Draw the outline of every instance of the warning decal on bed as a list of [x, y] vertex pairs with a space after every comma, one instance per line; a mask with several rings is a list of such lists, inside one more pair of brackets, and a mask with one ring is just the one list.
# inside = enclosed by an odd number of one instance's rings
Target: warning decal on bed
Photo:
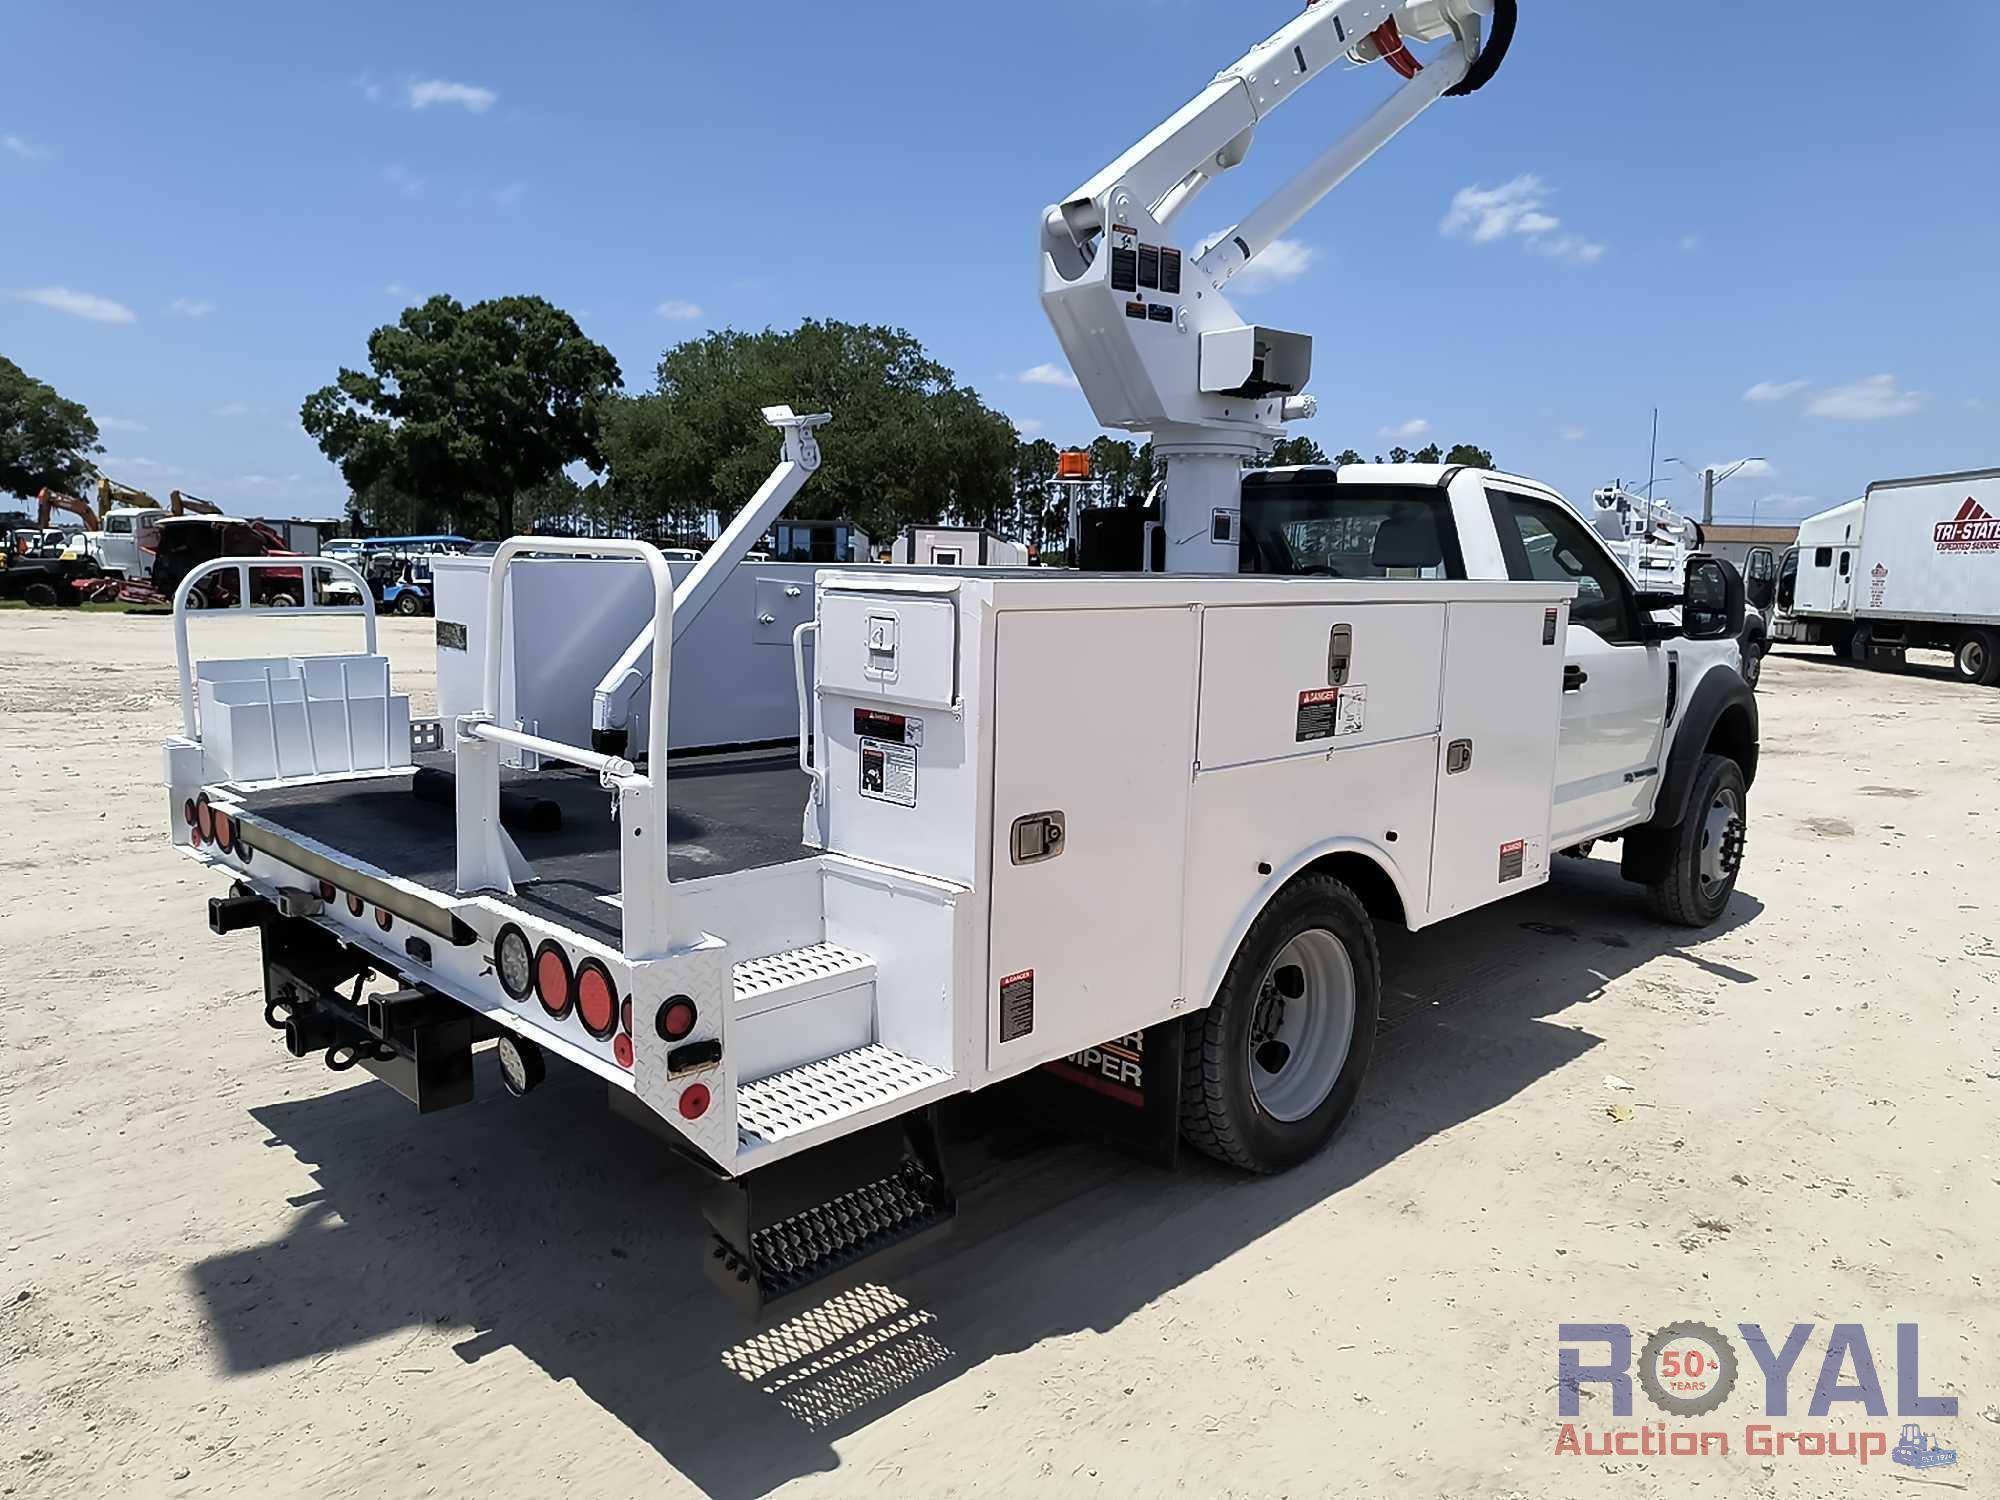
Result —
[[911, 808], [917, 806], [915, 749], [911, 746], [863, 737], [860, 741], [860, 794], [865, 798], [884, 801]]
[[1525, 841], [1513, 841], [1500, 847], [1498, 877], [1500, 884], [1522, 879], [1524, 871]]
[[1002, 1044], [1030, 1035], [1034, 1028], [1034, 971], [1030, 969], [1001, 979], [999, 985], [999, 1039]]
[[1307, 690], [1299, 693], [1296, 728], [1296, 742], [1303, 743], [1359, 734], [1365, 731], [1368, 694], [1366, 684], [1351, 684], [1344, 687]]

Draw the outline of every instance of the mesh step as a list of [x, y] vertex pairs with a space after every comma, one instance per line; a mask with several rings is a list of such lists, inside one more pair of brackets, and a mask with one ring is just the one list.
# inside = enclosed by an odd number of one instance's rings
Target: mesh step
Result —
[[819, 943], [737, 963], [733, 967], [733, 989], [736, 1014], [747, 1015], [851, 987], [874, 978], [877, 969], [870, 956], [830, 943]]
[[759, 1304], [766, 1305], [835, 1276], [857, 1263], [947, 1224], [955, 1214], [955, 1203], [945, 1183], [913, 1159], [892, 1174], [846, 1192], [753, 1233], [749, 1263], [725, 1250], [720, 1256], [719, 1272], [741, 1283], [754, 1278]]
[[951, 1080], [953, 1074], [914, 1060], [880, 1043], [841, 1053], [738, 1087], [739, 1144], [744, 1151], [824, 1127]]

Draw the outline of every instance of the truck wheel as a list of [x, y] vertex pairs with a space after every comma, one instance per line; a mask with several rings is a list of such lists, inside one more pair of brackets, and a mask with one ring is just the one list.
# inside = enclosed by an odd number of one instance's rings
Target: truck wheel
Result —
[[2000, 682], [2000, 637], [1989, 631], [1975, 630], [1970, 632], [1960, 641], [1955, 654], [1955, 661], [1958, 674], [1963, 680], [1976, 684], [1990, 686]]
[[268, 595], [264, 602], [266, 607], [273, 608], [294, 608], [299, 605], [297, 599], [287, 592], [277, 591]]
[[1721, 916], [1735, 888], [1745, 846], [1747, 829], [1747, 792], [1740, 766], [1728, 757], [1708, 753], [1699, 764], [1687, 815], [1673, 833], [1663, 874], [1648, 887], [1654, 913], [1666, 922], [1689, 927], [1705, 927]]
[[1350, 888], [1327, 875], [1296, 879], [1276, 894], [1249, 929], [1209, 1009], [1187, 1018], [1181, 1098], [1181, 1132], [1197, 1150], [1249, 1172], [1273, 1173], [1295, 1166], [1321, 1150], [1353, 1107], [1372, 1053], [1380, 999], [1380, 966], [1373, 925]]
[[1844, 653], [1853, 664], [1866, 666], [1870, 664], [1873, 650], [1872, 631], [1864, 624], [1855, 628], [1844, 646]]
[[22, 596], [25, 603], [32, 607], [41, 608], [56, 607], [60, 602], [60, 597], [53, 585], [42, 581], [35, 581], [25, 586]]
[[1743, 654], [1742, 673], [1747, 684], [1754, 690], [1759, 685], [1764, 659], [1770, 648], [1768, 641], [1760, 639], [1754, 639], [1746, 644]]

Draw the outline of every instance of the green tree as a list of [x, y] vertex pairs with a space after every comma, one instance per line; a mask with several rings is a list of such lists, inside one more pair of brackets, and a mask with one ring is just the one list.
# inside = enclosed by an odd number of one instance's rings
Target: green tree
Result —
[[792, 508], [799, 518], [848, 519], [882, 542], [907, 525], [952, 517], [982, 526], [1004, 519], [1011, 511], [1018, 434], [1007, 417], [990, 409], [905, 331], [887, 327], [808, 319], [793, 330], [750, 333], [724, 329], [670, 348], [659, 361], [655, 391], [606, 404], [602, 445], [610, 467], [613, 507], [643, 532], [649, 519], [662, 518], [674, 529], [690, 530], [712, 513], [725, 518], [734, 513], [766, 478], [779, 451], [777, 436], [762, 419], [760, 408], [782, 402], [802, 411], [829, 410], [835, 419], [820, 435], [824, 463]]
[[536, 296], [501, 297], [464, 306], [449, 296], [437, 294], [368, 337], [369, 374], [342, 368], [335, 382], [308, 395], [301, 408], [301, 423], [359, 496], [381, 493], [379, 485], [440, 508], [471, 530], [470, 516], [483, 516], [501, 538], [513, 533], [516, 495], [547, 482], [573, 461], [600, 467], [598, 406], [622, 383], [619, 368], [609, 351], [585, 336], [569, 314]]
[[1328, 464], [1328, 460], [1324, 451], [1317, 442], [1307, 437], [1300, 436], [1282, 439], [1276, 444], [1266, 466], [1273, 467], [1284, 467]]
[[1334, 465], [1344, 466], [1350, 464], [1358, 464], [1363, 461], [1360, 453], [1351, 447], [1347, 447], [1333, 461]]
[[1450, 464], [1489, 469], [1496, 467], [1492, 453], [1486, 449], [1467, 444], [1458, 444], [1449, 450], [1443, 461]]
[[0, 490], [32, 499], [44, 487], [69, 493], [81, 492], [94, 469], [91, 455], [101, 452], [98, 429], [82, 404], [61, 397], [51, 386], [32, 377], [6, 357], [0, 355]]

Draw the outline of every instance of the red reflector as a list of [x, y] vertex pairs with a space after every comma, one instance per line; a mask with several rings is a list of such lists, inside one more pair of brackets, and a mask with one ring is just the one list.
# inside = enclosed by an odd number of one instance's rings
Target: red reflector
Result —
[[336, 899], [338, 892], [332, 881], [321, 880], [318, 887], [320, 898], [324, 903], [331, 903]]
[[697, 1019], [696, 1007], [691, 999], [684, 995], [675, 995], [662, 1005], [656, 1017], [656, 1029], [662, 1038], [669, 1041], [678, 1041], [687, 1037], [694, 1029]]
[[628, 1070], [632, 1069], [634, 1062], [634, 1050], [632, 1040], [629, 1035], [621, 1033], [614, 1039], [613, 1045], [614, 1057], [620, 1067]]
[[536, 991], [542, 1007], [551, 1017], [559, 1019], [569, 1015], [574, 999], [571, 967], [565, 951], [551, 939], [542, 943], [536, 954], [535, 975]]
[[633, 1007], [632, 999], [628, 997], [622, 1002], [621, 1011], [621, 1023], [623, 1031], [629, 1034], [632, 1029]]
[[386, 910], [378, 907], [375, 913], [376, 926], [385, 932], [391, 930], [393, 919], [392, 914]]
[[184, 819], [188, 827], [193, 828], [197, 827], [198, 821], [196, 803], [194, 799], [190, 798], [184, 800], [183, 811]]
[[618, 1028], [619, 1006], [615, 985], [607, 968], [596, 959], [586, 959], [577, 969], [575, 985], [578, 1016], [586, 1031], [599, 1041], [608, 1037]]
[[215, 835], [213, 810], [204, 792], [196, 798], [197, 830], [203, 840], [213, 840]]
[[710, 1104], [710, 1091], [705, 1084], [696, 1083], [689, 1086], [681, 1095], [678, 1104], [679, 1113], [685, 1118], [690, 1120], [697, 1119], [704, 1115]]
[[212, 820], [215, 839], [218, 845], [225, 849], [229, 849], [234, 845], [236, 831], [233, 819], [227, 814], [218, 810], [213, 813]]
[[358, 918], [363, 914], [365, 904], [359, 895], [351, 893], [346, 898], [346, 903], [351, 915]]

